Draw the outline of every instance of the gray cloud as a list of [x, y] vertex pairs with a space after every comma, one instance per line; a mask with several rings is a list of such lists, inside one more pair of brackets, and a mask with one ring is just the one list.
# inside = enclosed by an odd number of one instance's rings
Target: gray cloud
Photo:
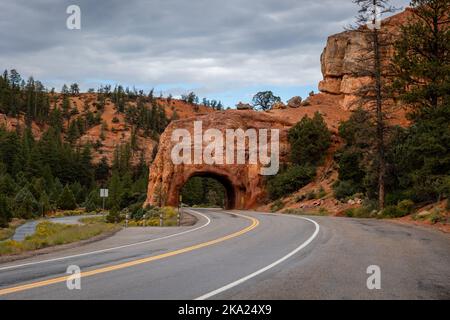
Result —
[[[79, 82], [85, 88], [98, 85], [102, 81], [125, 83], [145, 87], [160, 85], [172, 86], [177, 92], [180, 84], [191, 84], [204, 93], [225, 91], [240, 87], [261, 85], [290, 86], [315, 85], [321, 77], [319, 56], [329, 35], [342, 31], [344, 26], [353, 21], [357, 8], [350, 0], [186, 0], [119, 0], [99, 1], [17, 0], [13, 1], [0, 0], [0, 66], [4, 68], [17, 68], [23, 75], [32, 75], [50, 85], [59, 87], [62, 83]], [[82, 11], [82, 31], [66, 30], [65, 23], [67, 18], [66, 9], [69, 4], [78, 4]], [[407, 0], [395, 0], [396, 5], [407, 5]]]

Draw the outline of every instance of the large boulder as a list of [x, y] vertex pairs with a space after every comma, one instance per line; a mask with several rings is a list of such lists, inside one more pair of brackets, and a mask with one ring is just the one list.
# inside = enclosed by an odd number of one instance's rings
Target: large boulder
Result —
[[253, 108], [254, 107], [247, 103], [245, 103], [239, 102], [236, 106], [237, 110], [252, 110]]
[[285, 109], [288, 107], [282, 102], [276, 102], [272, 107], [272, 109], [277, 110]]
[[288, 105], [286, 105], [290, 108], [297, 108], [301, 107], [302, 99], [300, 96], [295, 96], [288, 101]]

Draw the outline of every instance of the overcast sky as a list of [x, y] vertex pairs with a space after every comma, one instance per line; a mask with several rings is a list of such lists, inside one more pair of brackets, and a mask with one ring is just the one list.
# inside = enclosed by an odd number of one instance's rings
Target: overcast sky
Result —
[[[0, 67], [4, 69], [17, 69], [23, 77], [33, 76], [50, 88], [60, 89], [63, 83], [79, 83], [82, 89], [96, 88], [101, 84], [121, 84], [146, 90], [154, 87], [165, 94], [171, 93], [176, 96], [193, 89], [200, 97], [221, 99], [228, 106], [233, 106], [239, 101], [250, 101], [253, 94], [260, 90], [271, 90], [285, 100], [295, 95], [305, 96], [310, 90], [317, 90], [317, 83], [322, 78], [320, 70], [320, 56], [329, 35], [343, 31], [344, 27], [353, 22], [357, 9], [351, 0], [123, 0], [81, 0], [77, 1], [55, 0], [0, 0]], [[81, 30], [67, 30], [67, 6], [77, 4], [81, 9]], [[408, 0], [396, 0], [392, 3], [402, 8], [408, 4]]]

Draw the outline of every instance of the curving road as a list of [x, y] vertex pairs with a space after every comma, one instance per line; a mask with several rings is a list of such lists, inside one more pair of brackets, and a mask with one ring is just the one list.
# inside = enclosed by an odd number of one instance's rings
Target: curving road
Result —
[[[110, 238], [84, 246], [7, 264], [0, 265], [0, 299], [450, 299], [450, 235], [426, 229], [383, 221], [320, 217], [302, 217], [251, 212], [198, 209], [189, 211], [198, 217], [198, 223], [192, 227], [170, 228], [128, 228]], [[69, 265], [78, 265], [82, 270], [81, 290], [69, 290], [66, 285], [67, 276], [66, 271]], [[366, 270], [372, 264], [381, 268], [381, 290], [369, 290], [366, 285], [368, 275]]]

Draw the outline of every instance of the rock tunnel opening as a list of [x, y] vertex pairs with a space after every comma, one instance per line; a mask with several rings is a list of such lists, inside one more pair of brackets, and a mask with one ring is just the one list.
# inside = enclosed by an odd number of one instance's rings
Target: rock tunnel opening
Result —
[[230, 180], [225, 176], [220, 175], [208, 172], [194, 173], [180, 189], [180, 195], [182, 195], [182, 202], [190, 206], [196, 206], [221, 207], [227, 209], [234, 209], [236, 205], [236, 191]]

